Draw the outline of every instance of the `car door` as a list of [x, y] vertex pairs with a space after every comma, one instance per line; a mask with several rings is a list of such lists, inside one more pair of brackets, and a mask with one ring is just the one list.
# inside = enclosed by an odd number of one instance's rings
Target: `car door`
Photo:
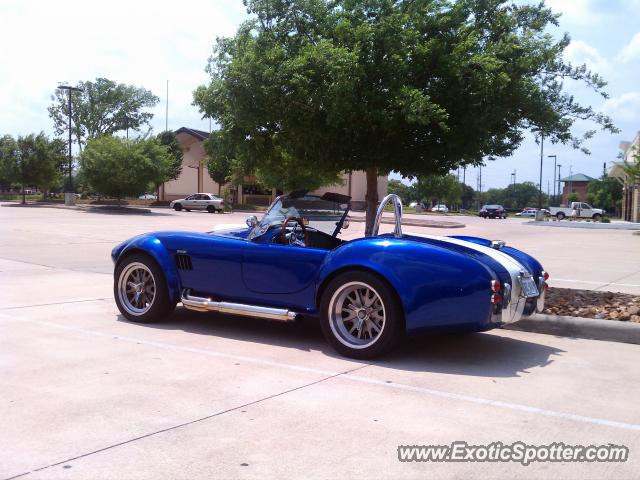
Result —
[[263, 299], [268, 300], [269, 295], [275, 295], [290, 294], [303, 291], [311, 287], [328, 252], [327, 250], [305, 247], [284, 245], [269, 243], [260, 243], [248, 242], [243, 250], [242, 271], [242, 278], [247, 289], [258, 294], [264, 294]]
[[591, 218], [593, 214], [591, 205], [585, 203], [581, 203], [581, 205], [580, 216], [586, 218]]

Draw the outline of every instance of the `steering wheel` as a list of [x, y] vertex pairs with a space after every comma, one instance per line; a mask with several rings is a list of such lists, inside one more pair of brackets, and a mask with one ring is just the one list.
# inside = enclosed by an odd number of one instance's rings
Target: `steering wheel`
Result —
[[[281, 243], [286, 244], [300, 246], [305, 246], [309, 244], [309, 236], [304, 223], [303, 219], [298, 217], [290, 216], [285, 219], [282, 224], [281, 235]], [[296, 225], [289, 236], [289, 240], [287, 240], [287, 236], [286, 228], [289, 222], [294, 221], [298, 224]], [[299, 235], [297, 234], [297, 230], [298, 226], [301, 228], [304, 240], [300, 239]]]

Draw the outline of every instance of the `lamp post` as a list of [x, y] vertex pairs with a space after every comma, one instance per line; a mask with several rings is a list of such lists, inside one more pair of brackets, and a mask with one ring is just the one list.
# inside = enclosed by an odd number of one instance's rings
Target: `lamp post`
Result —
[[67, 90], [68, 94], [68, 111], [69, 115], [68, 120], [69, 140], [68, 149], [68, 161], [69, 165], [68, 174], [68, 184], [65, 190], [66, 192], [68, 189], [68, 193], [72, 193], [73, 188], [72, 187], [72, 112], [71, 91], [82, 92], [82, 89], [66, 85], [61, 85], [56, 88], [63, 90]]
[[558, 197], [556, 200], [558, 204], [559, 207], [561, 203], [561, 193], [560, 189], [561, 175], [561, 169], [562, 165], [560, 164], [557, 165], [558, 171], [557, 175], [558, 192], [557, 190], [558, 196]]
[[543, 162], [544, 154], [543, 156], [544, 142], [544, 136], [542, 133], [540, 139], [541, 137], [540, 162], [540, 172], [539, 189], [538, 208], [542, 210], [542, 176]]
[[[548, 158], [554, 158], [554, 178], [555, 176], [556, 168], [557, 156], [555, 155], [548, 155]], [[554, 183], [553, 198], [555, 202], [556, 196], [556, 183], [554, 179]]]

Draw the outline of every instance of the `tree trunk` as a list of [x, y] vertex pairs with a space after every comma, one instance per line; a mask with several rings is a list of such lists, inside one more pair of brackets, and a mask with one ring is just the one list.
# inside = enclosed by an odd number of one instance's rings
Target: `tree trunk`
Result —
[[218, 183], [218, 197], [222, 198], [221, 197], [221, 183]]
[[22, 193], [22, 204], [26, 204], [25, 190], [24, 185], [24, 184], [21, 185]]
[[365, 236], [371, 236], [377, 208], [378, 198], [378, 192], [377, 188], [378, 180], [378, 172], [376, 167], [370, 167], [366, 169], [366, 186], [367, 186], [365, 198], [366, 202], [366, 219]]

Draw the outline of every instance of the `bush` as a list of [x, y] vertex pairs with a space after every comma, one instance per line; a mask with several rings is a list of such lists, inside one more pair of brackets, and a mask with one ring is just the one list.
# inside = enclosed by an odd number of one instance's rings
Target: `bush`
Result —
[[601, 223], [611, 223], [611, 220], [607, 217], [602, 217], [601, 219]]

